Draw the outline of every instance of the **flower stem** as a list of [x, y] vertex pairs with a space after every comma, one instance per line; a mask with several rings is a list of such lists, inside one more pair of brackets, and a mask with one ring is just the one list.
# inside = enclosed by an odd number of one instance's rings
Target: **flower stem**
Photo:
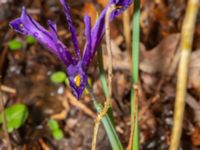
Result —
[[101, 112], [100, 111], [95, 121], [95, 123], [93, 135], [92, 146], [92, 150], [95, 150], [96, 146], [96, 143], [98, 131], [101, 119], [106, 115], [111, 105], [111, 101], [112, 87], [112, 53], [111, 48], [110, 31], [109, 23], [110, 21], [110, 16], [112, 12], [115, 8], [115, 5], [113, 4], [108, 7], [105, 18], [105, 31], [106, 39], [106, 43], [108, 54], [109, 61], [108, 74], [108, 97], [106, 97], [106, 102], [105, 100], [104, 106]]
[[[134, 132], [131, 138], [133, 139], [131, 149], [138, 150], [139, 150], [139, 139], [138, 114], [138, 107], [137, 99], [135, 95], [135, 91], [134, 86], [137, 85], [138, 85], [139, 67], [139, 54], [140, 36], [140, 0], [135, 0], [134, 3], [134, 13], [133, 17], [132, 34], [132, 84], [133, 86], [131, 90], [131, 130], [135, 131]], [[134, 120], [132, 119], [135, 118]], [[137, 106], [135, 106], [136, 104]]]
[[[123, 150], [123, 148], [118, 136], [112, 122], [109, 117], [108, 114], [105, 114], [102, 118], [101, 120], [105, 129], [106, 132], [111, 145], [113, 150]], [[97, 111], [99, 113], [103, 111], [103, 107], [101, 103], [99, 103], [96, 97], [93, 93], [91, 88], [90, 88], [88, 84], [87, 88], [92, 98], [95, 108]], [[97, 133], [98, 132], [98, 128], [96, 127], [94, 127], [95, 130], [93, 131]], [[96, 143], [95, 144], [96, 146]]]

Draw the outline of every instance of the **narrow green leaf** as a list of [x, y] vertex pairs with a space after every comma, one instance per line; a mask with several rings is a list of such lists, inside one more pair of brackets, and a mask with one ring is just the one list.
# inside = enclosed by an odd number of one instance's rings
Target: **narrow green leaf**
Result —
[[17, 50], [22, 48], [23, 47], [23, 43], [20, 41], [15, 39], [13, 40], [12, 40], [8, 42], [8, 46], [10, 50]]
[[[26, 120], [28, 116], [28, 107], [27, 109], [26, 105], [22, 104], [16, 104], [14, 105], [13, 105], [5, 109], [5, 112], [7, 123], [8, 132], [12, 132], [14, 129], [18, 129]], [[2, 115], [0, 115], [0, 125], [2, 122]]]
[[65, 81], [67, 77], [65, 72], [61, 71], [56, 71], [58, 72], [55, 72], [51, 75], [50, 80], [54, 83], [61, 83], [65, 82]]
[[100, 77], [103, 89], [104, 94], [107, 98], [109, 95], [108, 88], [106, 79], [106, 75], [103, 67], [103, 60], [102, 53], [102, 49], [103, 48], [99, 47], [98, 52], [98, 64], [100, 72]]
[[[102, 119], [102, 122], [107, 134], [109, 140], [111, 144], [113, 150], [123, 150], [122, 144], [121, 143], [119, 139], [115, 129], [112, 122], [111, 121], [107, 113]], [[100, 112], [102, 111], [103, 107], [101, 104], [96, 101], [94, 101], [94, 105], [97, 111]]]
[[[140, 36], [140, 0], [134, 0], [134, 10], [133, 21], [132, 28], [133, 32], [132, 37], [132, 85], [136, 84], [138, 83], [139, 69], [139, 54]], [[132, 87], [131, 92], [131, 118], [134, 118], [134, 108], [136, 108], [136, 114], [135, 119], [136, 117], [134, 124], [130, 125], [133, 126], [134, 126], [134, 132], [132, 144], [132, 150], [139, 150], [139, 133], [138, 116], [138, 106], [135, 107], [134, 104], [134, 90]]]
[[[106, 79], [106, 75], [103, 67], [103, 62], [102, 49], [100, 46], [97, 52], [98, 58], [98, 64], [100, 72], [100, 77], [103, 89], [104, 94], [106, 98], [109, 96], [108, 87]], [[111, 122], [112, 120], [113, 125], [115, 124], [114, 121], [113, 113], [112, 108], [112, 106], [111, 106], [108, 111], [108, 117], [109, 115]]]
[[26, 41], [28, 44], [32, 44], [36, 43], [36, 39], [35, 38], [31, 36], [27, 36], [26, 39]]

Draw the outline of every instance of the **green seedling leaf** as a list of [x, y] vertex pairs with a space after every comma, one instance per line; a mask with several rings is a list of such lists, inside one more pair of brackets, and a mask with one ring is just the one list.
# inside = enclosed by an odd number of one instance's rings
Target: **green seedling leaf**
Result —
[[36, 43], [36, 39], [35, 38], [31, 36], [27, 36], [26, 39], [26, 40], [28, 44], [32, 44]]
[[57, 140], [58, 140], [62, 139], [64, 135], [61, 129], [57, 129], [53, 131], [52, 134], [53, 138]]
[[55, 130], [59, 129], [59, 125], [57, 121], [53, 119], [51, 119], [48, 121], [48, 125], [50, 129], [51, 130]]
[[15, 39], [13, 40], [12, 40], [8, 42], [8, 46], [10, 50], [17, 50], [22, 48], [23, 47], [23, 43], [20, 41]]
[[[28, 116], [28, 107], [27, 109], [26, 105], [22, 104], [15, 104], [5, 109], [5, 113], [7, 122], [7, 126], [8, 132], [12, 132], [15, 129], [17, 129], [23, 125], [26, 120]], [[2, 113], [0, 116], [0, 125], [2, 122]]]
[[51, 131], [51, 133], [54, 139], [59, 140], [63, 138], [63, 133], [61, 129], [60, 130], [59, 125], [57, 121], [53, 119], [51, 119], [48, 121], [48, 125]]
[[56, 71], [58, 72], [54, 72], [51, 76], [50, 78], [53, 83], [61, 83], [65, 81], [66, 80], [66, 76], [65, 72], [61, 71]]

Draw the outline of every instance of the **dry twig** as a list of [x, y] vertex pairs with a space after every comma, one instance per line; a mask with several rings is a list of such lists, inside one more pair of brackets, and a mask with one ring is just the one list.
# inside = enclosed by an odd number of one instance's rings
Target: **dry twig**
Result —
[[76, 99], [70, 92], [66, 91], [66, 94], [69, 99], [70, 104], [71, 104], [82, 110], [84, 113], [93, 118], [95, 118], [95, 116], [96, 116], [94, 112], [85, 105]]
[[130, 30], [131, 32], [130, 20], [129, 9], [128, 9], [124, 11], [123, 14], [123, 22], [124, 34], [126, 45], [126, 47], [129, 53], [131, 53], [131, 34]]
[[0, 88], [3, 92], [8, 92], [9, 93], [16, 94], [16, 89], [9, 87], [5, 85], [1, 85]]
[[92, 148], [90, 149], [95, 150], [96, 146], [96, 143], [98, 130], [100, 123], [101, 120], [107, 112], [110, 107], [111, 103], [112, 84], [112, 53], [111, 48], [110, 31], [109, 24], [110, 20], [110, 16], [113, 10], [115, 9], [115, 5], [111, 5], [107, 10], [105, 20], [105, 29], [106, 43], [108, 54], [108, 59], [109, 57], [108, 62], [109, 66], [108, 67], [108, 87], [109, 95], [106, 99], [105, 103], [104, 104], [103, 110], [99, 113], [95, 121], [94, 132], [93, 131]]

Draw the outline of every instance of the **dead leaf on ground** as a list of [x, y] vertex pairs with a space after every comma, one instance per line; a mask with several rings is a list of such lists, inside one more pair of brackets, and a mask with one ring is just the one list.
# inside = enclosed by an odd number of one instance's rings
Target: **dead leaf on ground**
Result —
[[191, 139], [194, 146], [200, 146], [200, 128], [195, 128], [193, 132], [192, 133]]
[[[131, 66], [131, 57], [130, 57], [128, 52], [122, 52], [118, 45], [117, 45], [115, 41], [111, 40], [112, 53], [112, 57], [113, 69], [116, 70], [130, 70]], [[105, 47], [103, 47], [103, 55], [104, 69], [107, 70], [108, 66], [108, 58], [107, 51]]]
[[193, 51], [190, 58], [189, 72], [188, 81], [188, 87], [194, 89], [200, 97], [200, 48], [199, 50]]
[[188, 93], [186, 97], [186, 102], [192, 109], [194, 113], [194, 121], [199, 128], [200, 126], [200, 105], [196, 99], [191, 95]]
[[[177, 49], [179, 42], [180, 38], [180, 34], [172, 34], [166, 38], [157, 46], [151, 50], [146, 51], [148, 50], [141, 49], [140, 61], [140, 65], [139, 66], [142, 71], [148, 73], [152, 74], [157, 73], [168, 73], [166, 71], [171, 63], [173, 58], [176, 54], [178, 47]], [[177, 61], [175, 65], [176, 67], [177, 63]]]

